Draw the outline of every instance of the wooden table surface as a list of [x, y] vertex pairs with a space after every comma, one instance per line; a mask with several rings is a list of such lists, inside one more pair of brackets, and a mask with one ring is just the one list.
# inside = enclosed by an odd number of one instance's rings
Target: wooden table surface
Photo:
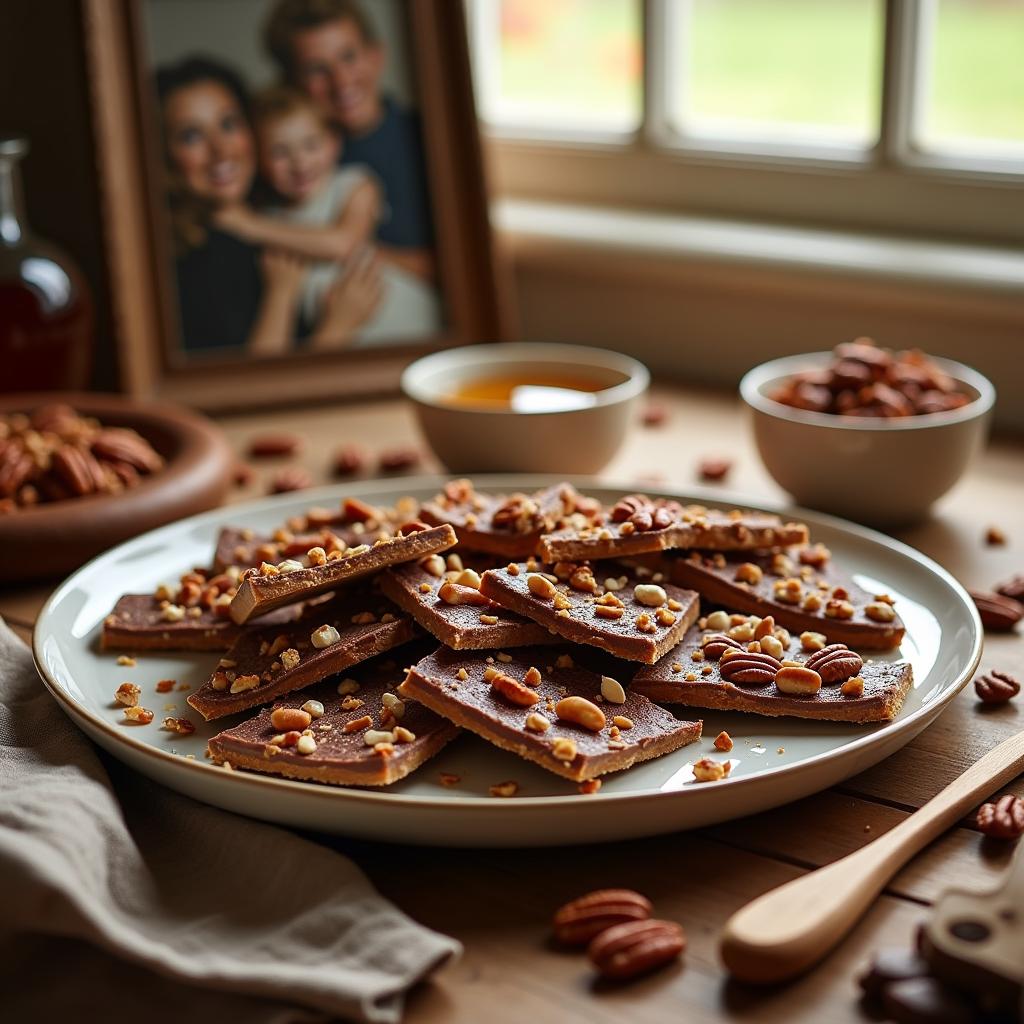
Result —
[[[530, 851], [423, 849], [319, 838], [353, 856], [384, 893], [415, 918], [464, 942], [466, 954], [412, 993], [407, 1020], [417, 1022], [617, 1021], [860, 1021], [855, 978], [877, 947], [909, 945], [930, 903], [949, 885], [985, 888], [994, 884], [1010, 855], [1011, 846], [986, 844], [968, 821], [944, 836], [899, 873], [849, 939], [810, 975], [785, 987], [759, 991], [730, 982], [716, 958], [717, 935], [730, 913], [767, 889], [862, 846], [901, 821], [986, 751], [1024, 726], [1024, 700], [994, 709], [981, 707], [969, 686], [928, 730], [887, 761], [837, 787], [784, 808], [695, 832], [607, 845]], [[988, 587], [1024, 569], [1024, 444], [995, 441], [929, 521], [896, 535], [943, 564], [967, 586]], [[734, 398], [661, 387], [653, 396], [669, 408], [669, 421], [657, 429], [637, 427], [605, 475], [607, 481], [691, 486], [698, 458], [720, 453], [736, 460], [728, 485], [753, 500], [782, 496], [760, 465], [743, 412]], [[653, 898], [659, 915], [683, 923], [690, 945], [681, 963], [625, 987], [597, 986], [583, 956], [556, 951], [547, 944], [550, 914], [561, 902], [598, 886], [634, 886]], [[254, 433], [283, 430], [302, 434], [308, 442], [302, 459], [318, 481], [327, 481], [330, 452], [345, 441], [362, 444], [371, 452], [418, 441], [410, 409], [391, 400], [226, 418], [224, 426], [240, 452]], [[0, 613], [26, 637], [50, 587], [0, 590]], [[987, 636], [981, 671], [996, 668], [1024, 678], [1024, 640], [1016, 634]], [[262, 493], [277, 463], [260, 464], [254, 484], [235, 493], [237, 501]], [[990, 524], [1002, 528], [1009, 540], [1005, 546], [986, 546], [983, 533]], [[1008, 790], [1024, 796], [1024, 780], [1018, 778]]]

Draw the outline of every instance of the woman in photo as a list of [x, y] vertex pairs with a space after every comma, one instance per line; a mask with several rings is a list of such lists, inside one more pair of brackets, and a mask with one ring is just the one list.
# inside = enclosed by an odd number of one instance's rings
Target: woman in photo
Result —
[[[156, 73], [168, 181], [168, 201], [173, 229], [183, 346], [188, 353], [212, 350], [243, 350], [259, 357], [288, 352], [297, 333], [298, 307], [307, 266], [300, 258], [277, 248], [262, 248], [216, 226], [217, 217], [232, 209], [248, 206], [256, 173], [256, 145], [250, 121], [247, 91], [240, 77], [220, 62], [193, 56]], [[380, 296], [375, 267], [363, 260], [333, 286], [325, 298], [312, 338], [349, 338], [373, 310]]]

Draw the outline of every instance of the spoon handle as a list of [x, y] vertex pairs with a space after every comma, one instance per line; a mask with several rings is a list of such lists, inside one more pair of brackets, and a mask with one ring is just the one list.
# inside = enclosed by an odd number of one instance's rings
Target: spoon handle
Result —
[[735, 913], [727, 922], [720, 943], [721, 958], [732, 974], [740, 980], [757, 983], [780, 982], [801, 973], [823, 958], [848, 932], [902, 865], [984, 798], [1001, 788], [1024, 769], [1024, 733], [1019, 733], [987, 753], [935, 797], [875, 841], [836, 862], [795, 879], [759, 897]]

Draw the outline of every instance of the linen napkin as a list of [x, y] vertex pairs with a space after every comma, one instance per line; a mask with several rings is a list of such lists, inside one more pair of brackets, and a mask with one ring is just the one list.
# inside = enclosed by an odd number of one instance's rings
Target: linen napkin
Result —
[[32, 1010], [36, 1022], [75, 1014], [81, 1019], [166, 1021], [243, 1020], [257, 1024], [325, 1020], [333, 1017], [372, 1022], [399, 1021], [407, 989], [460, 950], [459, 944], [412, 921], [377, 893], [356, 865], [341, 855], [292, 834], [182, 797], [126, 770], [117, 769], [117, 793], [95, 748], [62, 712], [38, 678], [28, 648], [0, 618], [0, 977], [18, 982], [4, 985], [4, 1018], [17, 1007]]

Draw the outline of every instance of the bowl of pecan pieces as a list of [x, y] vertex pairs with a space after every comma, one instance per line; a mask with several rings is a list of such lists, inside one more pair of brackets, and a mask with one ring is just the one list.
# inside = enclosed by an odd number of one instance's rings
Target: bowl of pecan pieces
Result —
[[179, 406], [163, 403], [140, 403], [116, 396], [82, 393], [8, 395], [0, 398], [0, 546], [5, 551], [4, 578], [10, 581], [51, 578], [69, 572], [105, 549], [154, 527], [220, 504], [230, 484], [233, 455], [222, 433], [212, 422]]
[[900, 526], [925, 518], [933, 504], [955, 485], [985, 441], [996, 393], [990, 381], [965, 365], [916, 351], [891, 351], [863, 337], [824, 352], [781, 358], [759, 365], [747, 373], [740, 384], [741, 395], [752, 411], [755, 437], [762, 460], [774, 479], [802, 505], [873, 525]]

